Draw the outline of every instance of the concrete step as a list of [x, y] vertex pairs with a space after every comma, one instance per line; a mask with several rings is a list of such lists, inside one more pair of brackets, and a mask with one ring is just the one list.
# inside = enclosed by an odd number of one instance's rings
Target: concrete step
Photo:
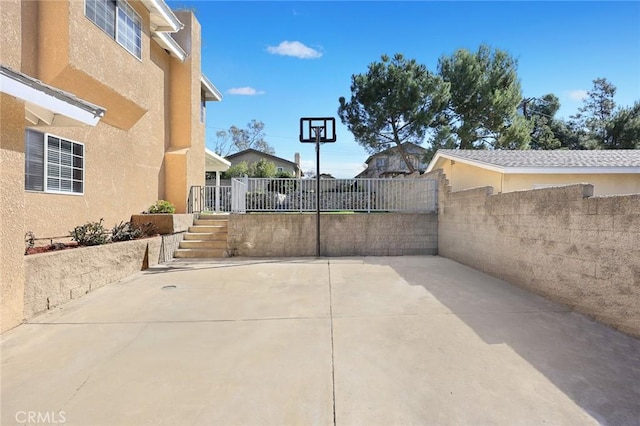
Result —
[[215, 233], [184, 233], [184, 240], [196, 240], [219, 241], [227, 241], [227, 232], [220, 231]]
[[174, 258], [222, 258], [227, 257], [227, 251], [224, 249], [188, 249], [178, 249], [174, 254]]
[[224, 226], [226, 227], [228, 223], [228, 220], [224, 220], [204, 219], [195, 219], [193, 224], [199, 226]]
[[213, 240], [184, 240], [180, 242], [179, 247], [181, 249], [227, 249], [227, 240], [221, 240], [217, 241]]
[[210, 233], [227, 232], [227, 226], [218, 226], [220, 225], [212, 226], [207, 226], [195, 225], [197, 226], [192, 226], [188, 228], [188, 232], [191, 233]]

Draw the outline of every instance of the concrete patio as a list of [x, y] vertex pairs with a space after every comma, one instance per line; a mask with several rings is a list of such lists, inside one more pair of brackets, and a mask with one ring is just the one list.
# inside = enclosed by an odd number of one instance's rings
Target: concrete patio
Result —
[[638, 425], [640, 420], [640, 341], [535, 295], [444, 258], [429, 256], [309, 259], [231, 259], [216, 261], [176, 261], [139, 273], [123, 281], [102, 288], [2, 335], [1, 352], [1, 421], [2, 425], [36, 423], [46, 416], [49, 423], [81, 425], [344, 425], [467, 424]]

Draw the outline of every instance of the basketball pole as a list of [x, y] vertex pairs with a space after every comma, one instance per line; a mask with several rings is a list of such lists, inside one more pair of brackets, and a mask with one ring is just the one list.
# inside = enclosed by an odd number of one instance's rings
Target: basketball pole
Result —
[[321, 127], [313, 127], [316, 134], [316, 200], [316, 256], [320, 258], [320, 191], [320, 143]]

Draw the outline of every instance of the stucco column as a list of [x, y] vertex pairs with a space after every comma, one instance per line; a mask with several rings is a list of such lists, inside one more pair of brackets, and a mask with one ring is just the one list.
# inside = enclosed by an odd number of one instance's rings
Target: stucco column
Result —
[[0, 261], [2, 265], [0, 272], [1, 299], [0, 306], [0, 331], [5, 331], [21, 323], [24, 317], [24, 291], [25, 285], [24, 252], [25, 248], [24, 237], [25, 233], [24, 224], [25, 207], [24, 180], [25, 160], [24, 153], [25, 111], [23, 102], [4, 94], [0, 94], [0, 120], [2, 127], [0, 135]]

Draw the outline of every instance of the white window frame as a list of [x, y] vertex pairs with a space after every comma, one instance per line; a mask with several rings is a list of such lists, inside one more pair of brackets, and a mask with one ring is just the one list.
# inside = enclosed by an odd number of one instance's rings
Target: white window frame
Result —
[[[113, 22], [114, 30], [114, 34], [113, 36], [87, 15], [87, 0], [85, 0], [84, 6], [85, 4], [84, 13], [86, 18], [99, 28], [113, 40], [115, 41], [127, 51], [135, 57], [140, 60], [142, 59], [142, 20], [140, 16], [133, 7], [123, 0], [115, 0], [114, 23]], [[138, 36], [140, 40], [140, 53], [131, 50], [125, 43], [120, 41], [119, 36], [127, 35], [125, 34], [126, 28], [122, 30], [122, 34], [120, 34], [121, 29], [120, 26], [119, 12], [122, 10], [126, 16], [132, 20], [137, 27], [138, 33], [133, 36]], [[93, 0], [97, 2], [102, 0]]]
[[284, 167], [277, 167], [277, 172], [284, 172]]
[[[43, 169], [42, 173], [43, 179], [43, 190], [31, 189], [24, 188], [27, 192], [48, 193], [53, 194], [70, 195], [83, 196], [86, 184], [85, 175], [86, 177], [86, 153], [85, 144], [75, 141], [53, 134], [32, 129], [26, 129], [26, 131], [37, 133], [42, 136], [41, 141], [43, 145]], [[48, 184], [49, 174], [48, 165], [49, 167], [49, 139], [50, 137], [58, 139], [65, 142], [71, 143], [71, 153], [72, 157], [71, 168], [71, 178], [65, 180], [71, 180], [71, 191], [66, 191], [54, 189], [50, 189]], [[80, 181], [82, 184], [82, 192], [73, 191], [73, 183], [78, 180], [73, 178], [73, 170], [76, 168], [73, 164], [74, 149], [73, 148], [74, 145], [78, 145], [82, 147], [81, 165], [82, 169], [82, 176]], [[25, 176], [27, 171], [26, 168], [26, 151], [25, 154]], [[57, 164], [59, 167], [63, 166], [59, 160]], [[26, 132], [25, 133], [25, 144], [26, 142]]]

